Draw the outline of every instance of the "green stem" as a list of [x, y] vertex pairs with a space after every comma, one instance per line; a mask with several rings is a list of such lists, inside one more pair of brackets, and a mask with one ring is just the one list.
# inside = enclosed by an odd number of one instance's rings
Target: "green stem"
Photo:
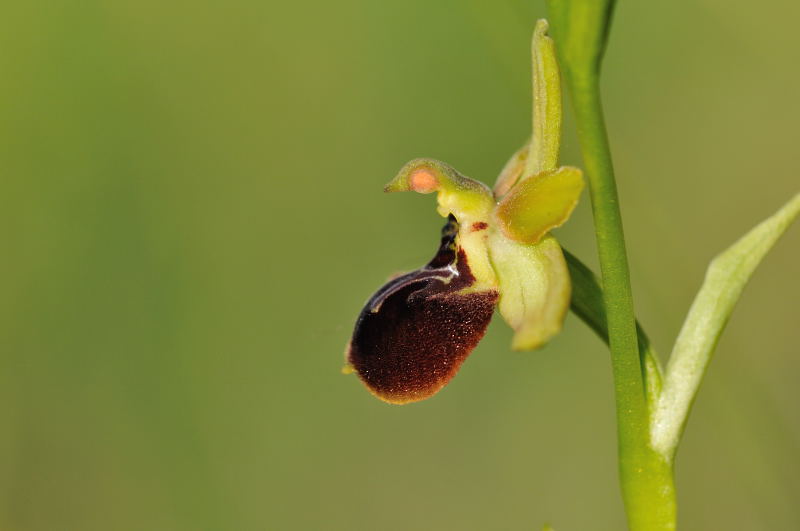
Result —
[[[608, 329], [602, 289], [594, 273], [576, 257], [564, 248], [563, 250], [571, 277], [572, 291], [571, 310], [586, 324], [607, 344], [609, 343]], [[636, 322], [639, 357], [640, 362], [645, 369], [645, 381], [647, 389], [647, 403], [655, 403], [660, 396], [663, 376], [661, 364], [642, 326]]]
[[620, 424], [620, 441], [623, 446], [635, 446], [647, 432], [648, 416], [641, 365], [638, 356], [638, 337], [636, 331], [625, 244], [614, 176], [602, 112], [596, 76], [586, 76], [581, 79], [568, 75], [568, 82], [572, 89], [572, 97], [590, 190], [608, 326], [609, 343], [611, 349]]
[[[631, 490], [624, 495], [631, 529], [674, 529], [676, 506], [671, 459], [667, 458], [652, 451], [647, 444], [644, 448], [642, 471], [630, 482]], [[594, 274], [575, 256], [564, 249], [565, 257], [568, 265], [573, 288], [571, 306], [572, 311], [588, 325], [607, 344], [609, 339], [603, 292]], [[661, 393], [662, 379], [661, 367], [656, 354], [641, 326], [636, 322], [639, 358], [646, 371], [647, 397], [649, 403], [655, 403]]]
[[647, 391], [640, 359], [624, 238], [614, 175], [602, 111], [597, 75], [576, 76], [568, 74], [566, 82], [570, 85], [584, 162], [590, 187], [602, 281], [614, 380], [618, 433], [620, 480], [630, 528], [634, 530], [675, 529], [675, 508], [672, 464], [649, 447], [649, 412], [646, 399]]
[[600, 62], [605, 48], [613, 0], [550, 0], [549, 5], [556, 46], [566, 83], [570, 91], [585, 168], [590, 188], [603, 290], [603, 296], [613, 373], [617, 421], [620, 482], [630, 529], [636, 531], [674, 529], [676, 512], [672, 462], [653, 450], [649, 442], [650, 411], [647, 401], [649, 390], [645, 383], [647, 365], [640, 362], [639, 349], [622, 223], [610, 150], [603, 116], [599, 85]]

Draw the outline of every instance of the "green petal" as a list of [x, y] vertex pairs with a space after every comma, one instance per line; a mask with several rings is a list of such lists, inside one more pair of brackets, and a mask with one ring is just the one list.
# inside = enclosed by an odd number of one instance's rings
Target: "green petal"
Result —
[[529, 153], [531, 141], [530, 138], [519, 150], [512, 155], [503, 168], [495, 183], [493, 190], [495, 197], [499, 199], [506, 195], [518, 181], [524, 170]]
[[584, 185], [581, 170], [571, 167], [563, 167], [553, 172], [544, 173], [518, 183], [497, 205], [496, 212], [499, 225], [506, 236], [520, 243], [536, 243], [548, 232], [564, 223], [569, 217], [576, 205]]
[[498, 278], [500, 290], [499, 310], [503, 318], [516, 331], [511, 345], [514, 350], [530, 350], [540, 347], [560, 331], [570, 302], [571, 287], [568, 269], [558, 242], [550, 235], [535, 244], [522, 244], [509, 239], [499, 232], [493, 231], [489, 238], [489, 248], [491, 260]]

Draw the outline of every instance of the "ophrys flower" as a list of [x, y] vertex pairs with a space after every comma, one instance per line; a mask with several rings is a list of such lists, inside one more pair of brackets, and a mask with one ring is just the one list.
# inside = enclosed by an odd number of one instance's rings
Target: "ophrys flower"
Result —
[[541, 20], [537, 25], [533, 41], [534, 125], [532, 139], [506, 164], [493, 191], [482, 183], [464, 176], [447, 164], [431, 159], [411, 160], [385, 188], [386, 192], [407, 191], [437, 194], [438, 212], [447, 219], [439, 249], [431, 261], [422, 268], [390, 280], [371, 297], [358, 318], [347, 351], [348, 368], [357, 374], [373, 394], [388, 402], [401, 404], [429, 398], [447, 384], [484, 334], [496, 306], [507, 323], [515, 330], [512, 348], [523, 351], [538, 348], [560, 330], [570, 301], [569, 275], [560, 246], [549, 231], [565, 222], [574, 208], [583, 187], [581, 171], [571, 167], [556, 168], [560, 129], [560, 88], [552, 41], [546, 36], [547, 24]]

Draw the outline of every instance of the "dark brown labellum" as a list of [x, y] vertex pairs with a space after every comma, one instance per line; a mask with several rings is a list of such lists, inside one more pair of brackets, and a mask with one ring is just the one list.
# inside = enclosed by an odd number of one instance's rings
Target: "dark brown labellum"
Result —
[[466, 358], [482, 337], [491, 319], [498, 296], [497, 290], [489, 290], [467, 293], [458, 293], [475, 283], [464, 251], [456, 247], [457, 221], [451, 216], [443, 230], [441, 246], [435, 257], [425, 266], [415, 271], [391, 280], [372, 296], [358, 318], [348, 352], [348, 361], [371, 392], [383, 400], [399, 404], [423, 400], [438, 392], [456, 373]]

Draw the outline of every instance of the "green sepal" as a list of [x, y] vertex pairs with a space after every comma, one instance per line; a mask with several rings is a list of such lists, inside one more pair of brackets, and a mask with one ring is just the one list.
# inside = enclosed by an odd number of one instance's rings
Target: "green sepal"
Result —
[[547, 34], [549, 26], [547, 20], [539, 19], [536, 24], [531, 44], [532, 60], [532, 85], [533, 95], [532, 140], [522, 179], [530, 178], [544, 171], [552, 171], [557, 167], [559, 155], [562, 115], [560, 73], [553, 40]]
[[569, 217], [577, 203], [584, 184], [581, 170], [573, 167], [562, 167], [553, 172], [546, 172], [518, 183], [498, 204], [495, 211], [498, 225], [506, 236], [518, 242], [530, 244], [536, 243], [551, 230], [563, 224]]
[[498, 177], [494, 187], [495, 197], [499, 199], [505, 196], [517, 183], [534, 177], [543, 172], [556, 170], [558, 162], [562, 117], [560, 74], [553, 40], [547, 36], [548, 24], [545, 19], [537, 21], [531, 44], [532, 62], [532, 136], [508, 161]]
[[561, 330], [565, 316], [570, 305], [571, 287], [568, 269], [561, 249], [555, 238], [547, 236], [535, 244], [522, 244], [509, 239], [496, 229], [489, 236], [489, 250], [491, 261], [498, 279], [500, 294], [498, 308], [503, 318], [516, 331], [511, 345], [513, 350], [532, 350], [542, 346]]

